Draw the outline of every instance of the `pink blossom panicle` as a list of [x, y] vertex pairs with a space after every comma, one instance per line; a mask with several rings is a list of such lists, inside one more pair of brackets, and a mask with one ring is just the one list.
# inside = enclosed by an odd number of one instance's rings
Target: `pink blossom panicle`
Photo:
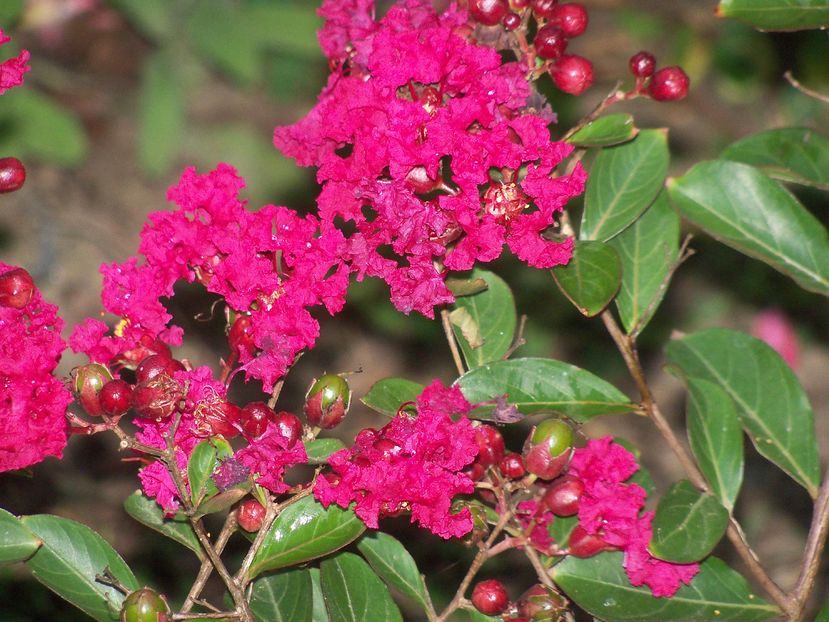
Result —
[[[23, 50], [15, 57], [10, 58], [0, 63], [0, 95], [15, 87], [22, 85], [24, 80], [24, 74], [30, 71], [31, 67], [27, 64], [30, 58], [30, 54], [27, 50]], [[12, 39], [0, 29], [0, 47], [8, 42]]]
[[445, 388], [437, 379], [417, 397], [418, 413], [416, 417], [401, 412], [380, 430], [367, 429], [358, 434], [353, 447], [335, 452], [328, 461], [334, 473], [317, 479], [314, 495], [326, 507], [333, 502], [345, 509], [356, 501], [354, 511], [370, 528], [377, 528], [379, 518], [410, 510], [412, 520], [443, 538], [460, 537], [472, 529], [472, 519], [468, 509], [452, 514], [451, 505], [454, 495], [471, 493], [474, 487], [471, 479], [460, 471], [474, 460], [478, 450], [473, 427], [465, 415], [471, 410], [471, 405], [465, 400], [457, 387]]
[[[48, 456], [61, 457], [67, 442], [67, 425], [65, 414], [72, 397], [62, 382], [53, 375], [66, 344], [61, 337], [63, 321], [57, 314], [58, 308], [44, 300], [39, 290], [35, 286], [30, 300], [22, 309], [0, 306], [0, 472], [24, 468], [40, 462]], [[0, 275], [16, 267], [0, 262]]]

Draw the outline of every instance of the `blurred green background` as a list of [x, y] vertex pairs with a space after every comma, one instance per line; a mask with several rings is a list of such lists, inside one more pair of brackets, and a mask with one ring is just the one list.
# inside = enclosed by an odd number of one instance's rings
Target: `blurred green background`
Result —
[[[134, 252], [146, 213], [165, 208], [165, 191], [191, 163], [204, 172], [222, 161], [234, 164], [249, 183], [245, 193], [253, 208], [269, 202], [312, 210], [317, 191], [313, 171], [298, 168], [271, 146], [273, 126], [297, 121], [312, 105], [327, 76], [327, 63], [316, 45], [317, 2], [301, 0], [1, 0], [0, 25], [13, 39], [3, 58], [25, 47], [33, 53], [26, 85], [0, 98], [0, 155], [14, 155], [25, 161], [29, 176], [23, 191], [0, 198], [0, 258], [28, 267], [48, 298], [60, 305], [68, 326], [100, 311], [98, 264], [122, 260]], [[569, 51], [588, 57], [596, 64], [596, 84], [580, 99], [560, 94], [543, 80], [540, 85], [560, 117], [554, 133], [562, 134], [620, 81], [630, 83], [626, 59], [643, 48], [655, 53], [660, 66], [680, 64], [692, 78], [690, 97], [665, 105], [643, 99], [619, 107], [635, 114], [638, 127], [669, 127], [673, 174], [716, 154], [736, 139], [765, 128], [791, 126], [829, 129], [829, 108], [793, 89], [782, 77], [787, 69], [810, 88], [829, 94], [829, 40], [824, 32], [769, 34], [714, 17], [714, 0], [585, 0], [592, 21], [586, 35], [572, 42]], [[700, 236], [692, 241], [696, 254], [679, 270], [672, 290], [640, 344], [657, 392], [675, 421], [681, 422], [683, 399], [680, 385], [660, 372], [660, 349], [672, 330], [688, 331], [715, 325], [748, 329], [756, 312], [773, 306], [788, 314], [803, 341], [803, 356], [797, 372], [815, 404], [821, 448], [829, 452], [829, 390], [824, 371], [829, 365], [829, 315], [818, 300], [764, 266]], [[141, 579], [181, 599], [196, 568], [194, 560], [127, 518], [120, 505], [137, 484], [135, 463], [122, 462], [113, 438], [73, 439], [64, 462], [49, 461], [33, 469], [33, 476], [0, 475], [0, 506], [16, 513], [50, 512], [81, 520], [99, 530], [137, 570]], [[420, 316], [405, 317], [391, 308], [384, 283], [370, 281], [353, 286], [350, 307], [336, 319], [324, 318], [319, 346], [301, 359], [280, 400], [280, 407], [297, 411], [310, 378], [325, 371], [362, 371], [349, 378], [358, 397], [379, 378], [397, 374], [421, 381], [454, 376], [440, 325]], [[553, 356], [586, 368], [630, 390], [621, 361], [599, 323], [583, 319], [555, 289], [547, 272], [524, 269], [507, 256], [493, 266], [515, 289], [519, 312], [528, 314], [527, 342], [518, 355]], [[808, 519], [808, 499], [755, 456], [739, 512], [750, 538], [783, 586], [794, 581]], [[87, 619], [30, 579], [23, 567], [0, 567], [0, 610], [4, 622]], [[197, 364], [214, 364], [223, 351], [220, 321], [199, 322], [194, 317], [209, 310], [209, 301], [198, 291], [183, 287], [172, 309], [193, 336], [182, 353]], [[454, 590], [469, 552], [458, 544], [448, 548], [397, 520], [389, 528], [421, 540], [416, 550], [435, 590]], [[588, 434], [618, 433], [647, 448], [657, 442], [644, 422], [612, 417], [590, 425]], [[643, 459], [660, 485], [679, 475], [672, 458], [645, 452]], [[508, 555], [484, 570], [485, 577], [508, 571], [515, 577], [514, 596], [530, 583]], [[825, 194], [798, 190], [799, 196], [825, 224], [829, 221]], [[373, 417], [356, 402], [350, 423], [341, 433], [348, 439]], [[60, 369], [65, 373], [81, 360], [68, 356]]]

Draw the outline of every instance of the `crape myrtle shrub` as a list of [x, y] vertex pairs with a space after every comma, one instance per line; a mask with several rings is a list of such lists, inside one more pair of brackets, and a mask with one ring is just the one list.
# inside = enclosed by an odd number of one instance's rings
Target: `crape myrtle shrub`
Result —
[[[282, 206], [249, 206], [238, 197], [246, 182], [228, 162], [203, 172], [188, 167], [167, 193], [170, 208], [148, 214], [135, 256], [101, 266], [103, 314], [67, 328], [24, 267], [0, 263], [0, 471], [18, 471], [62, 455], [69, 438], [114, 433], [128, 460], [136, 464], [140, 489], [123, 503], [130, 517], [181, 545], [202, 564], [184, 601], [170, 603], [158, 586], [142, 587], [120, 555], [95, 531], [67, 517], [0, 513], [0, 563], [25, 563], [37, 580], [97, 620], [399, 620], [399, 601], [429, 620], [662, 620], [802, 620], [808, 610], [829, 526], [829, 484], [822, 484], [813, 412], [793, 371], [796, 343], [785, 320], [773, 313], [761, 319], [757, 337], [724, 328], [675, 335], [664, 345], [669, 371], [687, 383], [687, 442], [667, 423], [640, 363], [637, 342], [691, 250], [690, 237], [680, 238], [680, 218], [819, 294], [829, 294], [829, 241], [825, 230], [780, 181], [827, 189], [829, 141], [808, 128], [782, 128], [747, 137], [677, 178], [668, 179], [668, 130], [640, 128], [622, 106], [637, 97], [665, 103], [685, 98], [691, 83], [680, 66], [662, 66], [647, 50], [630, 54], [629, 75], [583, 119], [564, 129], [536, 85], [543, 79], [571, 97], [588, 93], [595, 73], [590, 60], [574, 52], [590, 21], [586, 6], [552, 0], [472, 0], [435, 6], [426, 0], [402, 0], [378, 16], [373, 0], [324, 0], [319, 40], [331, 72], [315, 106], [298, 123], [274, 129], [274, 147], [315, 173], [320, 191], [310, 214]], [[345, 440], [319, 435], [344, 421], [353, 400], [346, 373], [323, 373], [311, 384], [301, 406], [279, 401], [285, 376], [319, 338], [319, 315], [343, 311], [352, 282], [380, 278], [395, 309], [441, 321], [459, 377], [425, 384], [388, 377], [357, 398], [377, 413], [376, 424]], [[601, 323], [630, 373], [636, 396], [567, 361], [516, 356], [525, 339], [508, 283], [483, 267], [507, 252], [531, 269], [544, 270], [580, 313]], [[799, 578], [793, 586], [777, 585], [747, 541], [734, 509], [744, 476], [743, 434], [815, 502]], [[187, 336], [166, 308], [179, 283], [196, 283], [218, 298], [225, 320], [226, 351], [218, 361], [189, 361], [176, 355]], [[665, 445], [687, 476], [659, 492], [639, 462], [639, 450], [612, 436], [589, 438], [580, 426], [595, 416], [626, 413], [651, 420]], [[447, 602], [436, 603], [405, 542], [382, 531], [392, 521], [407, 521], [427, 531], [436, 550], [457, 539], [476, 551]], [[717, 11], [767, 29], [807, 29], [829, 25], [829, 10], [814, 2], [793, 8], [771, 0], [723, 0]], [[522, 594], [511, 594], [487, 562], [508, 551], [518, 552], [535, 578]], [[24, 51], [0, 64], [0, 94], [23, 83], [30, 54]], [[11, 155], [0, 160], [0, 191], [15, 192], [27, 181], [24, 164]], [[263, 396], [242, 405], [227, 396], [236, 378], [262, 386]], [[53, 374], [66, 348], [87, 358], [66, 380]], [[739, 573], [711, 553], [724, 540], [742, 562]], [[214, 573], [227, 591], [224, 599], [207, 601], [202, 592]], [[522, 423], [529, 432], [521, 444], [509, 446], [501, 432]], [[223, 555], [230, 539], [246, 548], [241, 560]], [[211, 534], [204, 524], [208, 516], [222, 525]]]

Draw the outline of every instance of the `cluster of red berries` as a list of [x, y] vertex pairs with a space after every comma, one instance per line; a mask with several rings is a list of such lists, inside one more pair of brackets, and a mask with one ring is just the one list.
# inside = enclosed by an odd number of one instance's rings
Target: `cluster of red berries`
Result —
[[537, 28], [532, 44], [536, 56], [546, 62], [545, 66], [557, 87], [568, 94], [579, 95], [592, 86], [594, 71], [592, 63], [582, 56], [565, 53], [570, 39], [581, 36], [588, 26], [588, 13], [583, 5], [575, 2], [561, 3], [556, 0], [470, 0], [468, 7], [470, 14], [477, 22], [489, 26], [502, 25], [508, 32], [527, 27], [530, 15], [536, 20]]
[[673, 101], [683, 99], [687, 95], [690, 81], [686, 73], [678, 66], [666, 67], [656, 70], [656, 57], [647, 51], [641, 51], [631, 57], [629, 61], [629, 68], [636, 81], [635, 91], [641, 94], [647, 95], [658, 101]]
[[473, 589], [471, 600], [474, 607], [486, 615], [498, 615], [505, 614], [505, 620], [512, 622], [529, 622], [542, 621], [553, 622], [563, 619], [563, 615], [567, 610], [567, 600], [553, 588], [539, 584], [535, 584], [527, 590], [514, 602], [510, 602], [509, 596], [503, 583], [497, 580], [485, 580], [477, 583]]

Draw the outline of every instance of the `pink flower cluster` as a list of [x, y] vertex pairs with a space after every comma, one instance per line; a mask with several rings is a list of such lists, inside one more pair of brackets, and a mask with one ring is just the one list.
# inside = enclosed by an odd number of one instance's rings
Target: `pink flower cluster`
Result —
[[[38, 463], [48, 456], [61, 457], [67, 442], [67, 427], [65, 412], [73, 397], [53, 373], [66, 346], [60, 335], [64, 322], [57, 316], [57, 307], [44, 301], [38, 289], [33, 287], [31, 298], [25, 306], [18, 308], [0, 305], [0, 471], [20, 469]], [[0, 275], [15, 268], [0, 261]]]
[[[30, 57], [30, 53], [24, 49], [18, 56], [10, 58], [0, 64], [0, 96], [12, 88], [23, 84], [25, 72], [30, 71], [31, 67], [27, 64]], [[0, 47], [11, 40], [0, 28]]]
[[317, 178], [323, 187], [317, 203], [323, 232], [345, 223], [355, 230], [343, 244], [342, 256], [361, 280], [365, 275], [381, 277], [390, 285], [392, 303], [405, 313], [415, 310], [432, 317], [434, 306], [454, 299], [444, 282], [446, 269], [463, 271], [472, 268], [474, 263], [494, 261], [507, 243], [514, 254], [534, 267], [547, 268], [569, 261], [573, 240], [554, 240], [555, 216], [570, 198], [582, 192], [586, 174], [579, 163], [565, 176], [554, 171], [572, 150], [570, 145], [551, 141], [547, 125], [553, 118], [548, 109], [539, 114], [530, 104], [531, 88], [526, 78], [527, 69], [516, 62], [503, 63], [497, 51], [472, 41], [467, 13], [454, 4], [438, 15], [428, 0], [408, 0], [398, 3], [379, 22], [373, 19], [373, 2], [366, 0], [326, 0], [319, 14], [328, 18], [319, 38], [334, 70], [314, 109], [296, 125], [275, 128], [274, 144], [302, 166], [318, 166]]
[[633, 586], [647, 585], [655, 596], [672, 596], [679, 588], [681, 583], [689, 584], [698, 571], [698, 564], [674, 564], [654, 558], [647, 550], [652, 535], [651, 526], [653, 512], [640, 513], [646, 501], [646, 491], [635, 483], [625, 483], [639, 468], [634, 456], [608, 436], [600, 439], [593, 439], [584, 447], [575, 451], [568, 472], [584, 481], [585, 489], [580, 501], [578, 516], [580, 525], [587, 533], [598, 535], [610, 545], [624, 551], [624, 567]]
[[320, 304], [333, 314], [342, 308], [350, 271], [340, 261], [345, 237], [333, 228], [320, 233], [318, 220], [310, 215], [303, 217], [284, 207], [267, 206], [256, 212], [249, 211], [237, 196], [245, 183], [228, 164], [220, 164], [215, 170], [203, 176], [188, 168], [177, 185], [168, 190], [168, 198], [178, 205], [179, 210], [152, 213], [141, 234], [140, 252], [146, 259], [140, 263], [137, 257], [101, 267], [104, 278], [102, 298], [105, 309], [122, 319], [113, 335], [102, 321], [90, 318], [76, 328], [69, 342], [74, 350], [86, 353], [92, 361], [108, 364], [142, 358], [134, 354], [158, 339], [173, 346], [182, 343], [182, 329], [170, 325], [171, 316], [160, 300], [173, 295], [173, 285], [180, 280], [200, 283], [209, 291], [221, 295], [232, 310], [249, 315], [256, 352], [241, 348], [238, 353], [248, 378], [260, 379], [266, 392], [283, 376], [300, 350], [314, 345], [320, 326], [307, 309]]
[[475, 459], [478, 449], [473, 427], [465, 415], [472, 409], [457, 387], [445, 388], [437, 379], [417, 397], [417, 417], [401, 412], [379, 431], [369, 428], [359, 433], [352, 448], [338, 451], [328, 459], [334, 473], [318, 478], [313, 494], [327, 508], [332, 502], [346, 509], [356, 500], [354, 511], [369, 527], [377, 528], [379, 517], [395, 515], [403, 511], [411, 511], [411, 520], [444, 538], [460, 537], [472, 529], [472, 519], [468, 507], [457, 513], [451, 513], [452, 498], [457, 494], [470, 494], [474, 489], [473, 481], [461, 470]]

